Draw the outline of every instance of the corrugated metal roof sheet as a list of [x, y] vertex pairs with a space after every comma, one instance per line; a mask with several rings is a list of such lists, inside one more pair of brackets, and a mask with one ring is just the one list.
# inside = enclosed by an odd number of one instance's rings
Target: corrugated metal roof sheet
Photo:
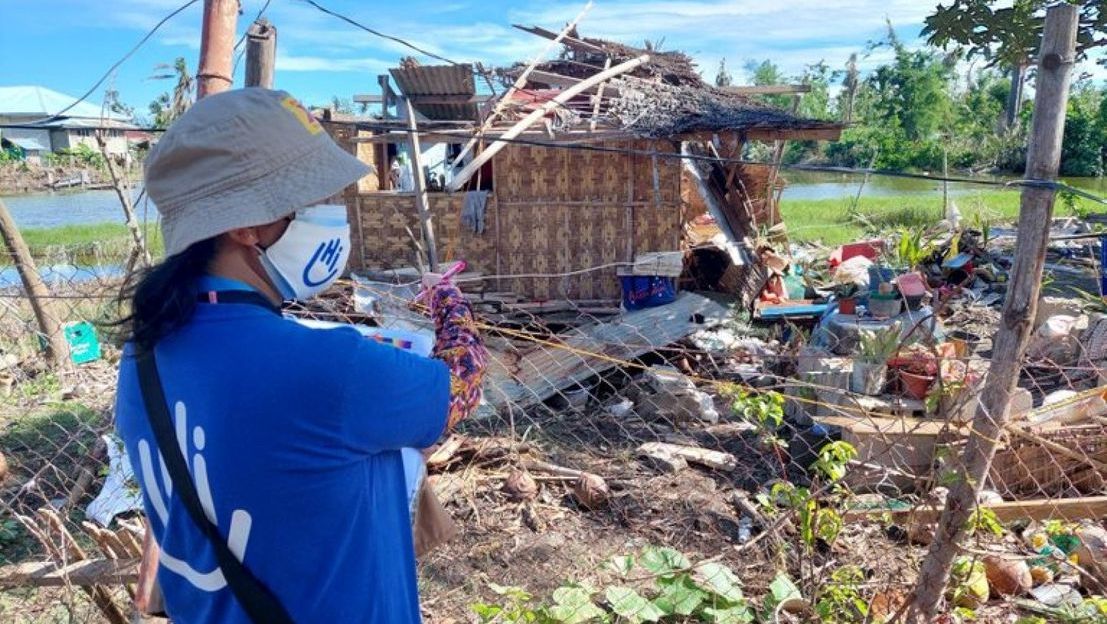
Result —
[[9, 137], [3, 137], [13, 144], [27, 151], [50, 151], [48, 146], [44, 144], [38, 139], [29, 137], [17, 137], [13, 138]]
[[[30, 86], [20, 86], [0, 87], [0, 115], [37, 115], [45, 117], [54, 115], [72, 105], [76, 98], [41, 86], [34, 85]], [[69, 117], [101, 118], [101, 106], [83, 100], [64, 113]], [[126, 119], [125, 117], [108, 111], [105, 116], [110, 119]]]
[[479, 117], [476, 103], [420, 103], [416, 100], [420, 97], [448, 97], [469, 98], [475, 96], [476, 92], [472, 66], [468, 64], [453, 65], [422, 66], [411, 68], [394, 68], [389, 71], [403, 95], [413, 97], [413, 107], [429, 119], [438, 120], [475, 120]]

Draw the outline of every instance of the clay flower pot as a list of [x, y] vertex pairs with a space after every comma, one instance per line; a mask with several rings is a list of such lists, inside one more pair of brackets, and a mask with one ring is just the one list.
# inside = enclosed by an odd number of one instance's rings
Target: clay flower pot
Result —
[[937, 377], [930, 375], [923, 375], [917, 374], [900, 369], [899, 374], [902, 390], [907, 397], [920, 400], [925, 399], [931, 386]]
[[856, 299], [853, 297], [838, 299], [838, 310], [839, 314], [852, 315], [856, 313]]

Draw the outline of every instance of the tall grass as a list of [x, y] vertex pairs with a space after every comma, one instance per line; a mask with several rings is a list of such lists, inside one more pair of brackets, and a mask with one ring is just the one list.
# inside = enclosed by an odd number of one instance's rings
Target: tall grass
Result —
[[[52, 228], [36, 228], [20, 230], [35, 260], [51, 263], [106, 264], [126, 261], [132, 242], [131, 235], [125, 225], [113, 223], [86, 225], [71, 225]], [[162, 254], [163, 244], [159, 227], [148, 225], [145, 231], [146, 242], [152, 254], [156, 256]], [[6, 255], [0, 253], [0, 264], [11, 264]]]
[[[886, 197], [862, 197], [856, 210], [851, 210], [853, 198], [843, 198], [816, 200], [781, 200], [781, 212], [788, 229], [789, 237], [793, 242], [820, 242], [827, 245], [836, 245], [872, 236], [879, 236], [901, 226], [913, 227], [934, 225], [943, 219], [943, 205], [941, 196], [927, 195], [905, 195]], [[1001, 190], [951, 196], [951, 200], [959, 209], [964, 222], [971, 223], [976, 216], [997, 223], [1017, 221], [1020, 196], [1015, 190]], [[1057, 201], [1054, 213], [1057, 217], [1074, 213], [1064, 202]], [[1077, 199], [1076, 212], [1093, 209], [1093, 203]]]

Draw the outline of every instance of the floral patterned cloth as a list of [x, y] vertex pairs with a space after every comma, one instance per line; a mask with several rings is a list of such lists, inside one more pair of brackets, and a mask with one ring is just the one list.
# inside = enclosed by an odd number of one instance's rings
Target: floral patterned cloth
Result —
[[431, 315], [435, 324], [436, 341], [432, 356], [446, 363], [450, 371], [451, 385], [447, 430], [451, 429], [475, 410], [481, 401], [481, 384], [487, 364], [488, 353], [478, 332], [470, 305], [455, 285], [445, 282], [436, 285], [431, 292], [430, 305]]

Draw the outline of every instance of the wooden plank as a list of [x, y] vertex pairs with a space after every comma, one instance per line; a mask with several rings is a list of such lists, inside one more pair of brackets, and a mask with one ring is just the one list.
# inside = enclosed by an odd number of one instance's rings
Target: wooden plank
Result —
[[541, 119], [553, 109], [583, 92], [587, 88], [595, 86], [613, 77], [626, 73], [650, 61], [649, 55], [642, 55], [589, 77], [580, 83], [563, 91], [551, 100], [545, 103], [516, 123], [477, 155], [460, 171], [456, 174], [447, 186], [447, 191], [454, 192], [460, 189], [476, 171], [506, 145], [506, 141], [514, 138]]
[[737, 465], [737, 460], [733, 454], [703, 448], [660, 442], [649, 442], [641, 445], [637, 450], [641, 454], [652, 457], [680, 458], [690, 463], [694, 463], [718, 470], [733, 470]]
[[[979, 506], [993, 512], [1000, 522], [1010, 522], [1022, 519], [1029, 519], [1039, 521], [1050, 519], [1059, 519], [1069, 521], [1088, 519], [1098, 520], [1107, 517], [1107, 496], [1057, 499], [1040, 499], [994, 503], [986, 503]], [[942, 507], [922, 506], [911, 510], [866, 509], [852, 509], [845, 512], [843, 516], [846, 521], [880, 518], [885, 513], [891, 514], [893, 520], [899, 522], [909, 519], [914, 522], [935, 523], [941, 515]]]
[[[533, 70], [529, 76], [532, 81], [556, 86], [564, 88], [575, 86], [584, 80], [580, 78], [572, 77], [541, 70]], [[604, 83], [598, 86], [587, 89], [582, 93], [599, 94], [601, 98], [605, 96], [617, 97], [620, 92], [617, 88]], [[605, 63], [605, 70], [610, 68], [610, 65]]]
[[[627, 313], [609, 322], [593, 324], [576, 329], [558, 345], [543, 345], [518, 357], [511, 365], [487, 371], [485, 399], [492, 407], [500, 408], [509, 404], [519, 408], [534, 405], [579, 382], [614, 367], [621, 361], [633, 358], [668, 345], [693, 332], [728, 318], [730, 307], [698, 294], [686, 292], [681, 294], [670, 304]], [[493, 352], [493, 360], [509, 361], [505, 355]]]
[[98, 559], [77, 561], [66, 566], [60, 566], [53, 562], [28, 562], [0, 567], [0, 587], [34, 586], [38, 587], [61, 586], [90, 586], [102, 584], [127, 584], [137, 582], [140, 559]]
[[[566, 35], [561, 37], [561, 43], [571, 48], [582, 51], [606, 54], [606, 50], [603, 48], [594, 44], [586, 42], [577, 38]], [[559, 36], [559, 34], [544, 28], [536, 26], [527, 27], [517, 24], [513, 24], [514, 28], [545, 38], [552, 40], [556, 40]]]
[[408, 138], [411, 151], [411, 163], [416, 195], [416, 206], [421, 225], [423, 240], [427, 255], [426, 261], [430, 271], [438, 271], [438, 261], [434, 230], [427, 197], [426, 183], [421, 162], [420, 143], [413, 106], [409, 98], [405, 98], [405, 103], [409, 134]]
[[721, 90], [730, 93], [741, 95], [775, 95], [773, 94], [785, 95], [811, 93], [811, 85], [797, 84], [799, 85], [749, 85], [721, 87]]

